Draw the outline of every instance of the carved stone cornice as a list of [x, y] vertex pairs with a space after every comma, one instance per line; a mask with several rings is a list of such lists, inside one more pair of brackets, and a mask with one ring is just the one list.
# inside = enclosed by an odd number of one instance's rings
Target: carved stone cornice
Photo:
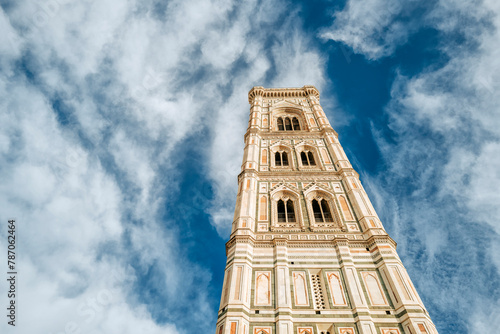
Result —
[[249, 235], [234, 235], [226, 244], [226, 256], [237, 243], [246, 243], [253, 247], [262, 248], [272, 248], [278, 245], [284, 245], [291, 248], [337, 248], [344, 245], [350, 248], [370, 248], [382, 244], [390, 244], [396, 249], [396, 242], [387, 235], [371, 236], [366, 240], [362, 234], [338, 233], [339, 234], [294, 233], [266, 233], [264, 234], [258, 234], [254, 237]]
[[260, 233], [255, 235], [255, 242], [266, 241], [271, 241], [277, 238], [285, 238], [289, 240], [289, 242], [298, 241], [304, 242], [311, 241], [316, 242], [321, 241], [334, 240], [338, 239], [338, 240], [361, 241], [365, 242], [363, 234], [357, 233], [340, 233], [336, 234], [330, 233], [326, 234], [312, 233], [289, 233], [291, 234], [283, 233]]
[[383, 235], [373, 235], [368, 238], [367, 241], [369, 243], [369, 247], [382, 244], [388, 244], [392, 245], [396, 250], [397, 244], [390, 236], [386, 234], [381, 234]]
[[269, 132], [258, 130], [256, 133], [263, 139], [289, 139], [324, 139], [324, 135], [322, 135], [320, 131], [293, 131], [285, 132], [287, 131], [275, 132]]
[[359, 174], [352, 168], [342, 168], [337, 172], [342, 178], [353, 177], [353, 176], [359, 179]]
[[261, 181], [274, 181], [278, 182], [283, 181], [305, 182], [322, 181], [338, 181], [342, 180], [342, 178], [337, 171], [286, 171], [282, 172], [278, 171], [257, 171], [253, 169], [246, 169], [241, 172], [238, 176], [238, 182], [244, 177], [252, 177], [256, 178]]
[[231, 248], [237, 243], [247, 243], [254, 247], [255, 243], [255, 239], [252, 236], [248, 235], [234, 235], [226, 244], [226, 256]]
[[264, 98], [284, 98], [291, 97], [289, 98], [299, 97], [304, 97], [313, 96], [319, 101], [320, 96], [319, 92], [315, 86], [311, 85], [306, 85], [300, 88], [265, 88], [261, 86], [256, 86], [251, 89], [248, 94], [248, 100], [251, 105], [256, 96], [260, 96]]
[[250, 127], [245, 134], [244, 137], [245, 141], [250, 134], [256, 135], [263, 139], [280, 139], [284, 138], [289, 139], [324, 139], [329, 134], [331, 134], [338, 138], [338, 134], [333, 128], [329, 127], [325, 127], [320, 130], [307, 130], [285, 131], [276, 131], [262, 130], [258, 126], [254, 127]]
[[288, 240], [289, 239], [280, 237], [278, 238], [274, 238], [273, 241], [274, 245], [277, 246], [286, 246], [288, 242]]
[[242, 180], [240, 179], [244, 177], [249, 177], [258, 178], [258, 176], [259, 172], [258, 172], [254, 169], [246, 169], [244, 170], [238, 174], [238, 182]]

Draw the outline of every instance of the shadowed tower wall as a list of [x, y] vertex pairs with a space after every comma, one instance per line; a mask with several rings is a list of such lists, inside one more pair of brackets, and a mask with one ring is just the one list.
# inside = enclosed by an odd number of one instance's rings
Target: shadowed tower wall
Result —
[[359, 179], [359, 175], [352, 167], [319, 102], [319, 92], [313, 85], [300, 88], [272, 88], [254, 87], [249, 93], [250, 117], [246, 134], [242, 170], [238, 177], [238, 191], [232, 231], [226, 246], [227, 262], [216, 329], [216, 334], [416, 334], [437, 332], [396, 251], [396, 244], [387, 234]]

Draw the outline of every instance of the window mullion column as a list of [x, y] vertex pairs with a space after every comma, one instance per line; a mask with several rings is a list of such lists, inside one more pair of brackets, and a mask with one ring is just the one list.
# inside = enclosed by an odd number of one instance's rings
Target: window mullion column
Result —
[[326, 222], [324, 214], [322, 205], [322, 201], [319, 202], [320, 206], [319, 204], [321, 214], [322, 216], [322, 222]]
[[284, 201], [285, 217], [285, 223], [288, 223], [288, 219], [287, 206], [287, 202], [289, 201]]

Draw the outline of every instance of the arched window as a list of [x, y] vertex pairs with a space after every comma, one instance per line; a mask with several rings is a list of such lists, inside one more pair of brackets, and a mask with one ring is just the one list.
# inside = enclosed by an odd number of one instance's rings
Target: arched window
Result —
[[278, 130], [280, 131], [284, 131], [283, 119], [282, 118], [278, 118], [277, 120]]
[[329, 206], [326, 200], [324, 199], [322, 199], [321, 204], [321, 208], [325, 222], [333, 222], [333, 220]]
[[301, 160], [303, 165], [308, 165], [307, 156], [305, 152], [301, 152], [300, 157], [301, 155]]
[[302, 151], [300, 155], [301, 157], [302, 165], [305, 166], [316, 166], [313, 153], [310, 151]]
[[277, 125], [278, 131], [296, 131], [301, 130], [300, 127], [300, 123], [297, 117], [288, 117], [284, 116], [282, 117], [278, 117], [277, 120]]
[[295, 216], [293, 203], [291, 200], [287, 200], [286, 202], [287, 222], [295, 222]]
[[289, 166], [287, 152], [281, 151], [279, 151], [275, 153], [275, 166], [278, 167], [284, 167]]
[[312, 205], [314, 216], [315, 222], [333, 222], [333, 220], [330, 209], [326, 200], [322, 198], [319, 202], [316, 198], [312, 200]]
[[312, 152], [309, 151], [307, 154], [308, 155], [309, 165], [315, 165], [315, 162], [314, 157], [312, 153]]
[[288, 156], [286, 152], [282, 152], [282, 164], [283, 166], [287, 166], [289, 165], [288, 160]]
[[283, 200], [281, 199], [277, 201], [278, 222], [295, 222], [295, 217], [293, 201], [290, 199]]
[[286, 212], [285, 205], [284, 201], [280, 199], [277, 203], [278, 218], [278, 222], [285, 222], [286, 220]]

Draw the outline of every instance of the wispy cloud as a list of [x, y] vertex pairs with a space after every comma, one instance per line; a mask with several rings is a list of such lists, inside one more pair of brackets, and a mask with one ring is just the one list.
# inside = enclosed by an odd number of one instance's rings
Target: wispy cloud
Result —
[[396, 47], [406, 42], [409, 35], [414, 28], [416, 19], [415, 14], [412, 9], [418, 5], [417, 2], [410, 0], [367, 1], [357, 0], [351, 0], [346, 3], [344, 10], [335, 12], [332, 26], [323, 30], [321, 37], [345, 43], [357, 53], [361, 53], [365, 55], [370, 59], [376, 59], [393, 54]]
[[390, 140], [374, 126], [373, 131], [386, 165], [380, 175], [365, 175], [366, 182], [387, 225], [400, 245], [401, 253], [428, 306], [445, 313], [448, 318], [434, 317], [451, 332], [495, 332], [500, 324], [497, 314], [500, 307], [498, 303], [500, 269], [497, 245], [500, 240], [500, 232], [497, 223], [499, 197], [496, 190], [500, 187], [499, 166], [500, 141], [499, 120], [500, 91], [498, 42], [500, 38], [500, 7], [497, 2], [436, 1], [417, 24], [412, 20], [402, 24], [400, 19], [413, 4], [400, 1], [396, 11], [372, 20], [360, 20], [360, 14], [376, 13], [386, 5], [386, 1], [372, 1], [363, 5], [357, 1], [350, 1], [345, 9], [335, 15], [334, 26], [324, 36], [346, 44], [369, 59], [377, 59], [392, 55], [408, 36], [419, 29], [430, 28], [438, 31], [440, 41], [439, 50], [449, 60], [439, 68], [428, 68], [423, 72], [411, 77], [398, 73], [392, 88], [391, 98], [385, 110], [389, 118]]
[[242, 137], [248, 118], [247, 92], [253, 85], [271, 83], [298, 85], [322, 82], [322, 59], [297, 27], [300, 21], [281, 1], [257, 2], [207, 1], [203, 0], [162, 2], [76, 1], [53, 0], [43, 3], [33, 1], [3, 2], [0, 14], [1, 41], [0, 74], [0, 152], [2, 156], [0, 192], [1, 220], [15, 215], [19, 222], [22, 320], [16, 330], [35, 333], [69, 332], [75, 328], [94, 333], [183, 333], [212, 331], [217, 303], [207, 290], [212, 275], [203, 265], [192, 261], [179, 241], [183, 220], [177, 215], [163, 216], [170, 211], [169, 202], [183, 195], [176, 177], [184, 172], [177, 169], [178, 152], [185, 149], [187, 139], [203, 134], [203, 142], [197, 143], [206, 160], [198, 168], [205, 168], [207, 178], [214, 182], [216, 194], [208, 210], [217, 229], [224, 236], [231, 224], [234, 196], [242, 149]]

